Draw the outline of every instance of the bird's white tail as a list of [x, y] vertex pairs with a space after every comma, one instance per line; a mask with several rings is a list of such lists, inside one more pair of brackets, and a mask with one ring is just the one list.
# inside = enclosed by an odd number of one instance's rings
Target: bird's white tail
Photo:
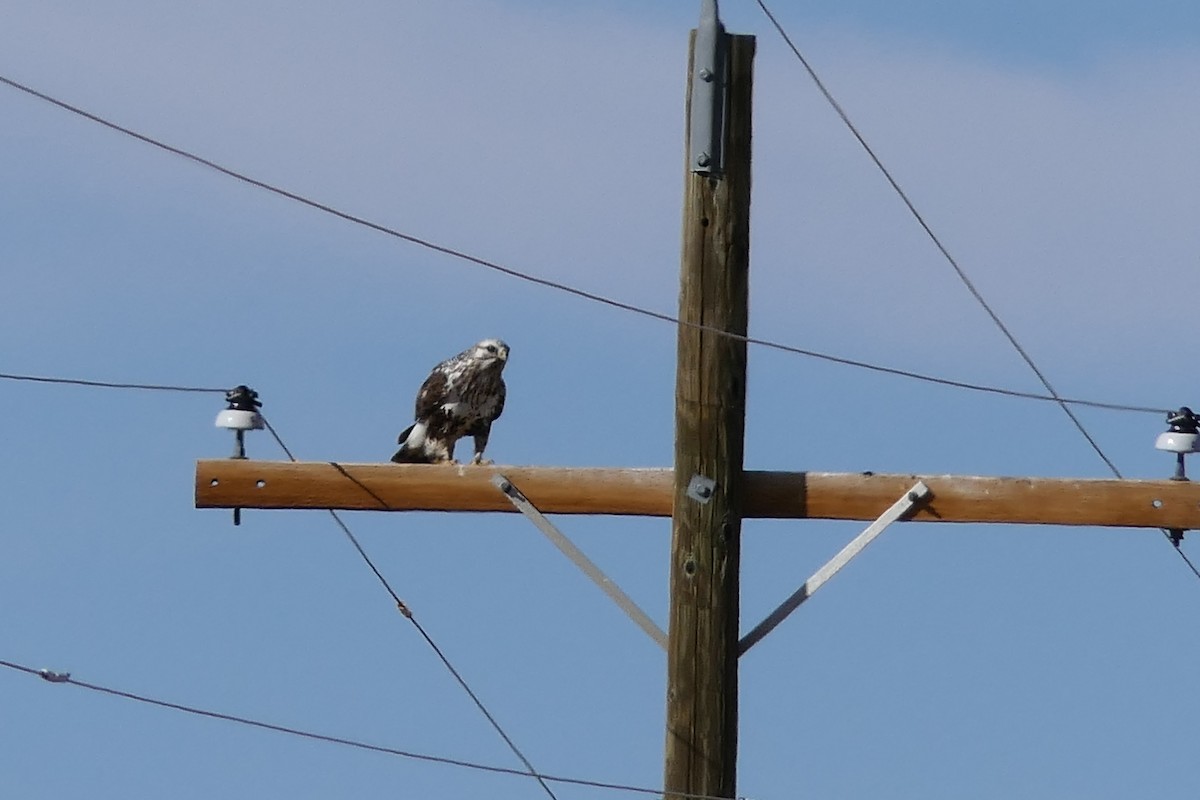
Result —
[[409, 428], [407, 435], [400, 443], [406, 450], [422, 451], [427, 435], [427, 427], [425, 423], [418, 422]]
[[420, 463], [428, 460], [425, 451], [425, 444], [427, 437], [427, 425], [419, 422], [411, 426], [398, 437], [399, 449], [391, 460], [397, 463]]

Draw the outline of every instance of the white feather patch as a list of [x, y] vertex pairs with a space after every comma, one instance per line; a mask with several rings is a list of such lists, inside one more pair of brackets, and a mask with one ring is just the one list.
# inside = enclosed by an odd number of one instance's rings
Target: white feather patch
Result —
[[405, 441], [403, 446], [409, 450], [418, 450], [422, 448], [426, 439], [427, 433], [427, 426], [423, 423], [418, 422], [414, 426]]

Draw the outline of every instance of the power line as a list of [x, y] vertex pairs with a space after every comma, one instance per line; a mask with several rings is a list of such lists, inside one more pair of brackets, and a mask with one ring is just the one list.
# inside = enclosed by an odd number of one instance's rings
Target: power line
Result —
[[127, 383], [92, 380], [0, 373], [0, 379], [15, 381], [81, 386], [88, 387], [154, 391], [193, 393], [225, 393], [225, 389], [206, 387], [137, 383]]
[[[75, 679], [68, 673], [60, 673], [45, 669], [35, 669], [15, 662], [0, 660], [0, 667], [40, 677], [52, 683], [73, 685], [91, 691], [202, 717], [219, 720], [307, 739], [390, 755], [408, 759], [491, 773], [520, 777], [532, 777], [549, 782], [649, 795], [664, 795], [664, 790], [592, 780], [542, 774], [447, 757], [424, 754], [305, 730], [163, 700]], [[724, 797], [673, 792], [693, 800], [736, 800]]]
[[[1075, 427], [1116, 478], [1123, 479], [1121, 472], [1071, 409], [1072, 401], [1062, 398], [1031, 356], [983, 296], [957, 260], [949, 251], [891, 172], [794, 42], [782, 25], [763, 0], [754, 0], [807, 73], [824, 98], [858, 142], [919, 225], [972, 296], [1049, 393], [1049, 398], [1040, 395], [1038, 399], [1050, 399], [1060, 407]], [[1200, 570], [1182, 550], [1168, 531], [1164, 529], [1163, 533], [1195, 576], [1200, 580]]]
[[[367, 553], [349, 527], [335, 510], [327, 509], [330, 515], [383, 587], [391, 597], [400, 613], [411, 623], [489, 723], [526, 768], [529, 774], [535, 777], [552, 800], [558, 800], [549, 785], [541, 778], [529, 760], [510, 737], [426, 630], [420, 623]], [[264, 425], [292, 463], [298, 460], [270, 422], [264, 417]]]
[[937, 235], [902, 187], [795, 44], [763, 0], [756, 2], [804, 68], [820, 92], [856, 139], [914, 218], [972, 296], [1007, 340], [1096, 453], [1116, 476], [1120, 477], [1119, 471], [1051, 383], [1029, 354], [979, 291], [955, 258]]
[[[183, 150], [165, 144], [108, 121], [0, 76], [0, 81], [105, 126], [249, 184], [354, 223], [452, 257], [465, 260], [515, 278], [623, 310], [678, 325], [685, 325], [753, 344], [846, 365], [959, 388], [1057, 403], [1100, 457], [1118, 478], [1123, 476], [1068, 406], [1072, 404], [1119, 410], [1161, 413], [1161, 409], [1065, 399], [1057, 392], [1028, 353], [986, 301], [901, 188], [829, 94], [761, 0], [757, 1], [797, 55], [912, 213], [965, 286], [1047, 390], [1047, 396], [955, 381], [833, 356], [682, 321], [674, 317], [526, 273], [377, 224], [239, 173]], [[395, 602], [399, 610], [415, 627], [523, 764], [528, 771], [487, 766], [453, 759], [427, 756], [309, 732], [181, 705], [75, 680], [66, 675], [33, 669], [2, 660], [0, 665], [58, 682], [161, 707], [303, 737], [396, 755], [498, 773], [536, 778], [551, 798], [556, 798], [546, 782], [551, 781], [659, 795], [662, 791], [548, 776], [537, 773], [379, 571], [347, 525], [333, 509], [328, 511]], [[224, 392], [220, 389], [143, 384], [123, 384], [0, 374], [0, 378], [110, 388], [189, 392]], [[269, 422], [267, 428], [292, 462], [297, 460]], [[1200, 573], [1180, 550], [1180, 554], [1200, 579]], [[711, 796], [683, 795], [698, 798]]]
[[[832, 355], [760, 338], [741, 335], [699, 324], [684, 322], [671, 315], [637, 306], [533, 275], [378, 224], [246, 175], [190, 152], [137, 132], [3, 76], [0, 82], [20, 91], [113, 130], [248, 184], [345, 220], [428, 249], [484, 267], [518, 279], [622, 310], [677, 325], [685, 325], [755, 345], [838, 364], [938, 385], [1016, 398], [1057, 403], [1117, 478], [1123, 476], [1071, 410], [1070, 405], [1118, 411], [1163, 414], [1165, 409], [1062, 397], [995, 313], [933, 231], [764, 2], [756, 1], [827, 100], [863, 147], [959, 277], [1047, 389], [1050, 395], [1019, 391], [925, 374]], [[224, 389], [202, 387], [114, 382], [0, 373], [0, 379], [102, 388], [203, 393], [224, 393]], [[1175, 548], [1199, 579], [1200, 572], [1181, 549]], [[272, 428], [276, 440], [294, 462], [292, 455]], [[334, 512], [330, 511], [339, 525], [344, 525]]]
[[[1123, 476], [1071, 409], [1071, 405], [1109, 410], [1162, 414], [1162, 408], [1067, 398], [1057, 392], [1037, 365], [988, 303], [921, 214], [763, 0], [755, 0], [761, 9], [807, 72], [819, 90], [858, 141], [969, 291], [1048, 391], [1046, 395], [945, 378], [827, 354], [756, 337], [745, 336], [699, 324], [682, 321], [671, 315], [645, 308], [536, 276], [396, 230], [278, 187], [118, 124], [1, 75], [0, 83], [142, 142], [214, 170], [229, 177], [345, 220], [422, 247], [490, 269], [511, 277], [633, 313], [677, 325], [684, 325], [758, 346], [838, 364], [938, 385], [1016, 398], [1056, 403], [1117, 478]], [[108, 388], [220, 393], [225, 390], [215, 388], [105, 382], [0, 373], [2, 379]], [[1200, 579], [1200, 573], [1183, 552], [1176, 549]]]
[[[1021, 399], [1058, 402], [1054, 397], [1031, 392], [1026, 392], [932, 376], [816, 352], [746, 337], [733, 338], [745, 338], [748, 342], [857, 368], [905, 377], [934, 384]], [[228, 390], [219, 388], [140, 383], [126, 383], [83, 379], [0, 373], [0, 380], [114, 389], [223, 394]], [[1060, 398], [1061, 402], [1087, 407], [1121, 412], [1162, 414], [1167, 413], [1165, 409], [1153, 407], [1074, 398]]]
[[[792, 347], [749, 337], [732, 337], [745, 338], [748, 342], [857, 368], [905, 377], [948, 387], [972, 390], [1020, 399], [1065, 403], [1104, 410], [1136, 413], [1165, 414], [1165, 409], [1149, 406], [1116, 403], [1078, 398], [1056, 398], [1038, 393], [1020, 391], [927, 375]], [[0, 380], [6, 380], [100, 388], [223, 394], [228, 390], [219, 388], [139, 383], [126, 383], [69, 378], [0, 373]]]
[[[162, 384], [131, 383], [5, 373], [0, 373], [0, 379], [23, 382], [32, 382], [61, 385], [128, 390], [224, 394], [227, 390], [218, 388]], [[1062, 401], [1086, 406], [1120, 411], [1163, 413], [1150, 407], [1131, 406], [1083, 400], [1068, 400]], [[979, 386], [974, 387], [943, 379], [935, 379], [952, 386], [962, 386], [1024, 398], [1049, 400], [1053, 398]], [[264, 416], [265, 424], [272, 436], [291, 461], [297, 460]], [[347, 530], [347, 534], [379, 579], [387, 585], [385, 580], [359, 546], [352, 533]], [[1200, 579], [1200, 569], [1177, 545], [1176, 550], [1192, 572]], [[847, 361], [845, 363], [886, 371], [891, 369]], [[340, 527], [345, 525], [335, 512], [329, 511]], [[1174, 539], [1165, 528], [1162, 533], [1174, 544]], [[414, 620], [421, 633], [426, 634]], [[815, 356], [833, 359], [834, 356]], [[401, 603], [393, 593], [399, 607]], [[1117, 471], [1117, 478], [1124, 477]]]
[[1161, 529], [1163, 534], [1172, 545], [1174, 550], [1178, 553], [1181, 558], [1197, 579], [1200, 579], [1200, 570], [1190, 557], [1183, 551], [1181, 545], [1175, 541], [1170, 532], [1165, 529]]
[[535, 275], [403, 232], [263, 181], [188, 151], [135, 131], [1, 75], [1, 83], [114, 131], [223, 174], [228, 177], [352, 223], [444, 255], [474, 264], [510, 277], [624, 311], [678, 326], [682, 325], [750, 344], [819, 360], [944, 386], [1018, 398], [1114, 410], [1162, 414], [1165, 409], [1061, 397], [1049, 386], [1050, 395], [1017, 391], [971, 382], [954, 380], [827, 354], [766, 339], [738, 334], [697, 323], [681, 321], [675, 316], [632, 304]]

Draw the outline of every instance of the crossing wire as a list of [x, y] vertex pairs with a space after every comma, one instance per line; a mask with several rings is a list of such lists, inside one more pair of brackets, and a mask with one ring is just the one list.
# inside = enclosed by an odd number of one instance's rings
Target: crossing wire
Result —
[[[539, 783], [550, 798], [557, 800], [556, 796], [545, 780], [538, 775], [532, 764], [488, 709], [408, 607], [375, 564], [349, 527], [334, 509], [326, 509], [330, 515], [383, 587], [391, 597], [400, 612], [414, 627], [489, 723], [510, 749]], [[290, 460], [296, 462], [296, 457], [270, 422], [263, 416], [265, 427]]]
[[949, 387], [1017, 398], [1122, 411], [1162, 414], [1166, 409], [1143, 406], [1102, 402], [1061, 397], [1051, 389], [1049, 395], [1011, 390], [977, 383], [955, 380], [823, 353], [762, 338], [748, 336], [689, 321], [683, 321], [672, 315], [632, 304], [535, 275], [383, 225], [258, 179], [191, 152], [138, 132], [4, 76], [0, 76], [0, 83], [114, 131], [217, 172], [228, 177], [368, 229], [450, 257], [471, 263], [510, 277], [624, 311], [675, 325], [688, 327], [761, 347], [842, 365]]
[[1119, 471], [1051, 383], [1027, 351], [979, 291], [965, 271], [934, 231], [909, 196], [860, 131], [779, 22], [763, 0], [754, 0], [764, 13], [804, 68], [820, 92], [859, 143], [930, 240], [951, 267], [965, 287], [1058, 405], [1095, 452], [1116, 476], [1120, 477]]
[[[419, 753], [305, 730], [163, 700], [127, 691], [75, 679], [68, 673], [61, 673], [45, 669], [35, 669], [12, 661], [0, 660], [0, 667], [40, 677], [51, 683], [72, 685], [95, 692], [188, 714], [276, 732], [292, 736], [415, 760], [490, 773], [521, 777], [534, 777], [549, 782], [639, 794], [660, 796], [666, 793], [662, 790], [608, 782], [544, 774], [484, 764], [461, 759]], [[720, 796], [671, 792], [690, 800], [747, 800], [747, 798], [732, 798]]]
[[[1059, 395], [1045, 374], [988, 302], [952, 254], [937, 235], [901, 185], [873, 148], [808, 60], [799, 49], [778, 19], [763, 0], [754, 0], [807, 73], [818, 90], [857, 141], [968, 291], [1047, 391], [1050, 397], [1062, 410], [1070, 421], [1116, 478], [1122, 479], [1123, 475], [1070, 407], [1070, 402]], [[1195, 576], [1200, 580], [1200, 570], [1182, 550], [1177, 540], [1164, 528], [1163, 533]]]

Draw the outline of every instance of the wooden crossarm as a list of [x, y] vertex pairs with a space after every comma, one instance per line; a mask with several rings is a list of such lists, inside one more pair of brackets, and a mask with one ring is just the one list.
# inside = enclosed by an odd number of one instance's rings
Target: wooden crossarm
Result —
[[[203, 508], [384, 510], [401, 511], [514, 512], [512, 505], [489, 482], [500, 471], [517, 483], [536, 506], [546, 514], [596, 514], [670, 517], [673, 505], [673, 475], [670, 469], [364, 464], [339, 464], [328, 462], [285, 462], [221, 459], [198, 461], [196, 471], [196, 507]], [[873, 520], [916, 481], [923, 481], [931, 490], [931, 499], [911, 517], [915, 522], [984, 522], [1066, 525], [1200, 529], [1200, 484], [1191, 482], [1130, 480], [929, 475], [746, 471], [745, 518]]]

